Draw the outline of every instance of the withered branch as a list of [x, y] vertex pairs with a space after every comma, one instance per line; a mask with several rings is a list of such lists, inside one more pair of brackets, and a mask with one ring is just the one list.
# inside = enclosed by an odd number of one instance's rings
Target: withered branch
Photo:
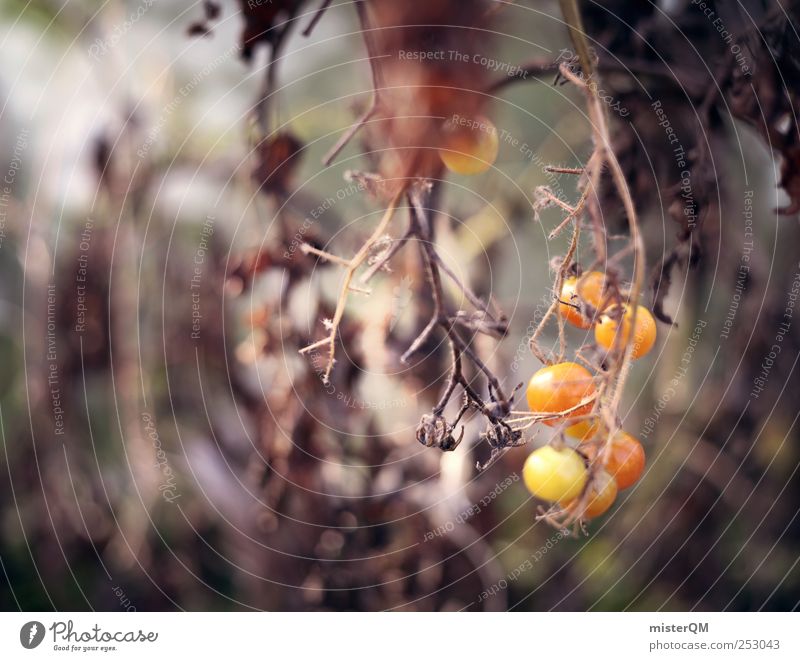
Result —
[[374, 46], [366, 11], [364, 0], [356, 0], [355, 4], [361, 31], [367, 52], [370, 67], [372, 86], [372, 94], [369, 106], [347, 130], [322, 159], [325, 166], [329, 165], [352, 139], [356, 134], [376, 113], [379, 106], [379, 91], [381, 87], [381, 78], [376, 50]]

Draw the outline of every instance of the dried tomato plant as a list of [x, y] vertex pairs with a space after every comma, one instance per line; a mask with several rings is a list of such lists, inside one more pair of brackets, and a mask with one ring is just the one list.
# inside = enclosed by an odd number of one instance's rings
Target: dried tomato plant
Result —
[[[436, 181], [442, 177], [442, 163], [436, 151], [441, 147], [441, 123], [454, 115], [478, 116], [487, 99], [485, 69], [460, 61], [431, 66], [427, 63], [400, 61], [383, 56], [405, 49], [410, 51], [424, 47], [434, 32], [439, 47], [451, 46], [465, 53], [478, 52], [474, 29], [489, 15], [489, 3], [468, 3], [460, 14], [462, 24], [453, 26], [450, 2], [435, 2], [413, 7], [391, 2], [356, 3], [371, 67], [374, 87], [371, 104], [324, 159], [329, 163], [360, 129], [371, 129], [366, 142], [380, 154], [377, 173], [349, 173], [379, 198], [390, 199], [382, 220], [352, 258], [346, 259], [306, 243], [302, 247], [303, 254], [312, 255], [345, 269], [333, 317], [323, 321], [327, 335], [299, 350], [304, 354], [323, 348], [327, 358], [321, 377], [326, 384], [334, 367], [337, 341], [349, 294], [369, 294], [368, 284], [405, 246], [416, 246], [430, 289], [431, 318], [399, 358], [405, 365], [439, 332], [449, 344], [452, 362], [442, 396], [431, 412], [421, 419], [415, 436], [420, 443], [447, 451], [455, 450], [464, 435], [456, 429], [467, 412], [478, 412], [488, 420], [484, 436], [494, 450], [519, 444], [522, 436], [507, 423], [514, 395], [506, 393], [498, 376], [485, 364], [472, 344], [476, 333], [499, 339], [507, 332], [507, 320], [492, 300], [484, 301], [446, 265], [437, 251], [435, 232]], [[468, 310], [457, 309], [448, 299], [441, 280], [450, 279], [472, 307]], [[409, 218], [404, 233], [393, 237], [388, 231], [403, 201]], [[463, 401], [451, 421], [444, 415], [448, 404], [459, 393]], [[485, 380], [485, 391], [467, 373], [465, 363]], [[472, 42], [464, 43], [464, 32], [472, 35]], [[363, 266], [356, 285], [356, 272]]]
[[[578, 531], [621, 425], [620, 407], [634, 351], [634, 333], [617, 333], [609, 348], [587, 343], [576, 352], [576, 358], [593, 372], [594, 394], [559, 413], [515, 409], [514, 398], [521, 385], [509, 388], [505, 376], [490, 369], [474, 342], [480, 334], [498, 341], [508, 332], [508, 320], [489, 295], [485, 300], [448, 267], [438, 251], [436, 231], [440, 184], [444, 175], [440, 151], [447, 148], [442, 129], [451, 117], [480, 118], [491, 95], [519, 78], [489, 79], [485, 68], [473, 65], [479, 39], [485, 39], [497, 8], [478, 0], [460, 5], [455, 26], [451, 2], [435, 0], [418, 7], [384, 0], [354, 2], [371, 73], [372, 93], [368, 104], [325, 156], [322, 162], [328, 166], [353, 139], [361, 138], [365, 156], [374, 167], [370, 172], [350, 171], [346, 177], [384, 207], [380, 221], [349, 258], [335, 253], [313, 236], [302, 240], [289, 271], [298, 275], [323, 264], [341, 271], [338, 295], [332, 310], [321, 308], [321, 336], [314, 334], [298, 347], [299, 354], [311, 357], [322, 386], [329, 386], [336, 365], [338, 345], [359, 332], [346, 318], [350, 297], [371, 295], [370, 285], [405, 250], [414, 250], [429, 288], [419, 293], [414, 305], [431, 312], [426, 322], [400, 355], [400, 363], [407, 364], [438, 338], [449, 346], [450, 367], [438, 401], [417, 425], [416, 439], [425, 446], [454, 451], [463, 439], [465, 417], [476, 413], [487, 421], [481, 437], [492, 448], [488, 460], [477, 465], [484, 469], [508, 449], [527, 443], [540, 423], [564, 427], [591, 420], [593, 432], [579, 448], [589, 473], [579, 498], [541, 510], [541, 518], [559, 528], [575, 524]], [[562, 13], [575, 53], [556, 62], [533, 62], [519, 69], [537, 77], [554, 70], [557, 83], [575, 86], [584, 98], [593, 149], [582, 168], [547, 167], [553, 175], [577, 177], [577, 199], [571, 202], [544, 185], [535, 191], [534, 216], [549, 206], [566, 214], [550, 233], [550, 239], [571, 230], [567, 253], [553, 261], [555, 274], [550, 305], [529, 339], [531, 352], [545, 365], [561, 364], [568, 356], [563, 306], [577, 306], [560, 296], [567, 277], [577, 278], [580, 289], [583, 273], [602, 269], [604, 277], [602, 306], [580, 303], [580, 312], [595, 325], [603, 314], [618, 325], [637, 326], [638, 302], [645, 286], [646, 254], [628, 172], [617, 154], [619, 138], [611, 129], [607, 106], [599, 93], [599, 73], [609, 66], [589, 46], [576, 1], [561, 0]], [[275, 193], [285, 191], [292, 159], [302, 146], [287, 134], [270, 135], [266, 109], [274, 87], [274, 71], [285, 29], [278, 28], [268, 40], [271, 50], [263, 95], [256, 107], [256, 120], [265, 135], [257, 143], [257, 180]], [[656, 269], [654, 312], [663, 321], [671, 321], [662, 308], [672, 266], [678, 262], [691, 232], [684, 234], [678, 247]], [[609, 252], [609, 230], [604, 208], [621, 205], [628, 226], [621, 247]], [[419, 61], [394, 57], [399, 51], [420, 52], [433, 42], [442, 50], [452, 49], [467, 55], [454, 61]], [[594, 255], [591, 264], [578, 264], [577, 251], [584, 228], [590, 235]], [[558, 337], [557, 348], [548, 352], [541, 346], [540, 339], [553, 324]], [[447, 293], [442, 281], [450, 280], [469, 307], [462, 309]], [[330, 5], [323, 1], [304, 32], [309, 35]], [[253, 273], [276, 263], [276, 259], [261, 255]], [[693, 168], [703, 164], [703, 150], [692, 152]], [[710, 92], [702, 109], [707, 113], [715, 98]], [[558, 448], [565, 440], [558, 433], [550, 443]], [[633, 311], [629, 321], [623, 318], [629, 302]], [[288, 241], [290, 229], [284, 222], [281, 230]], [[402, 229], [398, 229], [398, 217], [408, 217]], [[300, 4], [287, 7], [292, 17]]]
[[[478, 39], [486, 39], [481, 27], [494, 15], [489, 3], [471, 2], [461, 8], [459, 25], [454, 25], [451, 3], [440, 0], [413, 7], [385, 0], [355, 5], [372, 74], [373, 90], [370, 103], [323, 159], [328, 164], [362, 131], [366, 154], [375, 164], [374, 172], [348, 172], [348, 178], [385, 205], [381, 220], [352, 256], [343, 258], [311, 240], [302, 241], [293, 264], [323, 263], [341, 270], [339, 293], [332, 312], [320, 320], [325, 333], [298, 348], [299, 352], [323, 364], [314, 366], [324, 387], [331, 382], [339, 343], [353, 332], [345, 330], [348, 299], [354, 295], [368, 297], [370, 281], [386, 270], [402, 250], [415, 249], [429, 286], [429, 300], [415, 302], [431, 310], [429, 319], [399, 358], [406, 364], [438, 335], [447, 342], [451, 359], [450, 371], [435, 406], [420, 420], [415, 436], [421, 444], [448, 452], [456, 449], [464, 436], [463, 417], [473, 413], [484, 417], [487, 425], [482, 437], [492, 449], [489, 457], [479, 468], [485, 468], [506, 450], [528, 442], [524, 433], [540, 422], [566, 418], [573, 410], [557, 415], [514, 410], [514, 395], [520, 385], [509, 392], [503, 375], [495, 374], [481, 357], [474, 341], [478, 334], [499, 340], [508, 332], [508, 321], [492, 299], [483, 300], [444, 263], [436, 245], [437, 188], [444, 172], [438, 152], [443, 146], [441, 125], [453, 116], [479, 117], [494, 87], [483, 67], [474, 66], [470, 54], [478, 51]], [[565, 14], [579, 57], [559, 64], [559, 75], [584, 93], [595, 149], [582, 169], [551, 168], [552, 172], [580, 176], [580, 198], [572, 205], [545, 188], [539, 190], [534, 212], [555, 205], [568, 213], [551, 236], [572, 227], [571, 246], [558, 265], [552, 303], [530, 341], [531, 350], [545, 365], [564, 360], [566, 345], [559, 293], [567, 273], [575, 269], [574, 258], [582, 226], [587, 216], [594, 236], [596, 264], [608, 267], [608, 301], [637, 300], [643, 286], [644, 258], [634, 205], [610, 143], [607, 113], [597, 95], [594, 65], [575, 6], [565, 2]], [[583, 358], [598, 370], [598, 387], [591, 416], [603, 420], [597, 442], [605, 449], [619, 426], [618, 409], [630, 358], [631, 342], [625, 341], [601, 358]], [[610, 258], [606, 254], [606, 238], [598, 195], [601, 173], [608, 167], [623, 200], [631, 231], [628, 245]], [[263, 137], [256, 145], [260, 160], [255, 170], [260, 181], [277, 180], [271, 190], [283, 191], [289, 157], [276, 136]], [[581, 499], [566, 509], [555, 507], [544, 518], [560, 526], [579, 520], [605, 455], [601, 451], [590, 464], [591, 472]], [[434, 36], [438, 48], [451, 46], [468, 55], [455, 61], [434, 62], [406, 61], [387, 55], [424, 49]], [[257, 125], [267, 129], [265, 107], [274, 86], [274, 68], [281, 38], [279, 29], [271, 39], [272, 45], [263, 98], [256, 106]], [[551, 321], [557, 324], [560, 348], [557, 355], [545, 355], [536, 340]], [[630, 289], [623, 291], [617, 265], [632, 253], [635, 268]], [[470, 307], [462, 310], [449, 300], [442, 280], [451, 280]], [[276, 262], [262, 253], [258, 265], [244, 268], [253, 274]], [[306, 32], [311, 30], [328, 5], [323, 3]], [[408, 215], [404, 230], [397, 231], [397, 217]]]

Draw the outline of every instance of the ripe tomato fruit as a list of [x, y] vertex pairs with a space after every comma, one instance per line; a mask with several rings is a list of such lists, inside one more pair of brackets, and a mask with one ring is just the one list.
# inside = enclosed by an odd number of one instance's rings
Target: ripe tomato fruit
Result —
[[590, 304], [595, 308], [599, 308], [603, 302], [605, 282], [605, 276], [602, 272], [596, 271], [592, 271], [582, 275], [577, 281], [576, 292], [580, 299]]
[[549, 445], [537, 449], [528, 456], [523, 467], [523, 479], [528, 490], [536, 497], [552, 502], [570, 501], [580, 495], [588, 477], [588, 473], [583, 458], [576, 452], [569, 448], [556, 449]]
[[623, 431], [619, 431], [613, 438], [606, 464], [606, 469], [615, 479], [619, 488], [624, 489], [630, 487], [640, 479], [645, 467], [645, 454], [642, 444], [631, 435]]
[[580, 305], [580, 299], [577, 293], [576, 288], [578, 281], [578, 277], [572, 276], [564, 279], [560, 294], [560, 301], [559, 306], [560, 312], [566, 321], [579, 328], [583, 329], [587, 329], [591, 327], [591, 322], [581, 314], [581, 311], [572, 305]]
[[[619, 489], [625, 489], [633, 485], [640, 479], [645, 467], [645, 454], [642, 444], [630, 434], [620, 430], [615, 434], [606, 457], [605, 470], [614, 477]], [[587, 444], [581, 448], [589, 459], [593, 459], [599, 448], [594, 445]]]
[[[632, 358], [636, 359], [645, 355], [652, 349], [656, 338], [656, 323], [650, 311], [643, 306], [637, 306], [633, 343]], [[614, 345], [620, 324], [618, 320], [603, 314], [595, 328], [595, 338], [598, 344], [610, 350]], [[621, 349], [628, 341], [631, 334], [631, 319], [633, 315], [633, 307], [626, 304], [624, 308], [621, 337], [618, 341]]]
[[487, 171], [495, 161], [499, 151], [499, 140], [497, 131], [493, 123], [482, 115], [469, 120], [462, 118], [460, 122], [449, 121], [445, 124], [444, 133], [439, 153], [440, 157], [448, 169], [456, 174], [469, 175], [478, 174]]
[[[583, 399], [593, 396], [596, 391], [592, 376], [588, 370], [575, 362], [565, 362], [542, 368], [535, 373], [530, 380], [526, 392], [527, 400], [531, 411], [535, 413], [548, 413], [555, 414], [564, 412], [578, 405]], [[587, 414], [593, 406], [593, 402], [589, 402], [568, 413], [564, 417], [573, 417]], [[557, 423], [558, 419], [544, 421], [551, 426]]]
[[592, 271], [579, 276], [571, 276], [564, 279], [560, 296], [561, 303], [559, 305], [562, 316], [569, 322], [580, 329], [588, 329], [593, 324], [580, 311], [568, 303], [576, 304], [587, 303], [597, 310], [603, 301], [605, 278], [603, 273], [596, 271]]
[[583, 518], [594, 518], [603, 514], [611, 507], [615, 500], [618, 492], [618, 485], [614, 478], [607, 471], [600, 471], [597, 475], [590, 489], [589, 499], [582, 514]]
[[581, 441], [586, 441], [591, 439], [597, 432], [599, 428], [599, 424], [595, 419], [587, 418], [567, 427], [564, 431], [566, 435]]

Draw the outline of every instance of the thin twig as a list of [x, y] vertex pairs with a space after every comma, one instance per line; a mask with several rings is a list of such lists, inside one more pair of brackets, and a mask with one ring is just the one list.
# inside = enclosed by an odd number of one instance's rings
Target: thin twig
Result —
[[304, 242], [300, 247], [301, 251], [305, 254], [313, 254], [327, 261], [347, 267], [349, 265], [349, 261], [336, 255], [316, 248]]
[[323, 165], [328, 166], [352, 139], [355, 135], [373, 116], [378, 110], [380, 98], [379, 91], [382, 87], [382, 77], [379, 66], [378, 58], [371, 33], [364, 0], [356, 0], [356, 10], [358, 15], [361, 31], [365, 45], [370, 66], [372, 89], [372, 94], [370, 104], [366, 111], [354, 122], [322, 159]]
[[576, 208], [562, 200], [546, 187], [542, 187], [537, 190], [538, 195], [547, 199], [547, 201], [558, 206], [572, 216], [574, 216], [576, 212]]
[[547, 172], [565, 174], [577, 175], [581, 175], [585, 173], [585, 168], [579, 167], [575, 168], [556, 166], [547, 166], [543, 169]]
[[400, 359], [401, 363], [406, 364], [411, 356], [418, 351], [436, 327], [439, 320], [434, 316], [428, 323], [420, 334], [415, 339]]
[[402, 187], [390, 203], [377, 227], [353, 257], [347, 262], [343, 281], [334, 315], [330, 323], [330, 334], [321, 341], [308, 346], [300, 350], [300, 353], [306, 353], [317, 347], [328, 344], [328, 359], [325, 371], [322, 378], [324, 384], [328, 383], [335, 359], [335, 343], [339, 327], [344, 313], [354, 274], [368, 256], [374, 244], [385, 232], [394, 214], [398, 201], [405, 191]]
[[410, 227], [403, 236], [398, 239], [393, 240], [391, 246], [382, 254], [378, 258], [361, 276], [359, 280], [361, 284], [367, 284], [372, 277], [379, 271], [387, 267], [388, 263], [403, 246], [413, 235], [413, 231]]
[[260, 139], [270, 134], [269, 112], [273, 95], [276, 87], [275, 83], [277, 72], [277, 62], [280, 58], [281, 54], [291, 22], [287, 21], [285, 25], [280, 29], [276, 33], [270, 49], [270, 58], [266, 68], [263, 85], [254, 109], [256, 120], [261, 134]]
[[308, 25], [302, 32], [302, 36], [307, 37], [309, 36], [325, 12], [331, 4], [332, 0], [323, 0], [323, 1], [318, 9], [315, 13]]
[[458, 278], [448, 266], [444, 262], [436, 252], [435, 258], [440, 268], [458, 287], [473, 306], [485, 314], [491, 321], [497, 321], [489, 309], [487, 304], [478, 297], [465, 282]]
[[377, 110], [378, 104], [377, 97], [377, 93], [373, 91], [373, 96], [368, 108], [347, 130], [327, 153], [323, 158], [323, 165], [328, 166], [352, 139], [359, 130], [370, 120]]

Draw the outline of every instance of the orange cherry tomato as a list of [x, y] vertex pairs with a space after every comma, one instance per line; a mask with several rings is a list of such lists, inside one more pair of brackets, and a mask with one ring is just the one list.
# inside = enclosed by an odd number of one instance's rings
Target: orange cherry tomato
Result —
[[595, 419], [587, 418], [567, 427], [564, 431], [565, 434], [581, 441], [586, 441], [595, 436], [599, 429], [599, 424]]
[[[615, 434], [606, 457], [605, 470], [615, 478], [619, 489], [625, 489], [636, 483], [643, 473], [645, 466], [645, 453], [642, 444], [630, 434], [620, 430]], [[598, 446], [591, 444], [582, 446], [582, 451], [591, 461], [599, 450]]]
[[600, 307], [603, 300], [605, 280], [604, 274], [597, 271], [592, 271], [579, 276], [566, 277], [562, 285], [559, 308], [563, 317], [569, 322], [579, 328], [584, 329], [590, 328], [592, 324], [590, 320], [583, 315], [581, 310], [572, 306], [582, 302], [587, 303], [596, 309]]
[[579, 328], [583, 329], [587, 329], [591, 327], [591, 322], [581, 314], [580, 309], [572, 306], [576, 305], [580, 305], [580, 299], [576, 291], [576, 286], [578, 282], [578, 277], [572, 276], [564, 279], [561, 290], [559, 306], [560, 312], [566, 321]]
[[606, 464], [606, 469], [615, 479], [619, 488], [624, 489], [630, 487], [640, 479], [645, 467], [645, 454], [642, 444], [631, 435], [623, 431], [619, 431], [612, 441]]
[[602, 272], [592, 271], [582, 275], [578, 280], [576, 290], [579, 298], [596, 308], [600, 308], [604, 298], [605, 276]]
[[496, 160], [499, 150], [499, 138], [496, 128], [492, 122], [483, 116], [479, 116], [471, 119], [460, 118], [458, 122], [448, 121], [445, 125], [441, 148], [439, 150], [440, 158], [448, 169], [458, 174], [469, 175], [482, 173], [489, 169]]
[[618, 492], [618, 485], [614, 478], [606, 471], [600, 471], [597, 475], [590, 489], [589, 499], [582, 514], [583, 517], [589, 519], [594, 518], [603, 514], [611, 507], [615, 500]]
[[[652, 349], [656, 338], [656, 323], [650, 311], [643, 306], [637, 306], [635, 328], [633, 342], [632, 358], [636, 359], [645, 355]], [[618, 320], [608, 315], [603, 315], [595, 328], [595, 338], [598, 344], [607, 349], [614, 347], [620, 324]], [[631, 333], [631, 319], [633, 315], [633, 310], [632, 306], [625, 304], [622, 322], [622, 331], [618, 346], [622, 349], [629, 340]]]
[[[591, 410], [594, 402], [589, 402], [582, 406], [578, 406], [582, 400], [593, 396], [596, 391], [591, 373], [579, 364], [572, 362], [566, 362], [542, 368], [533, 375], [528, 384], [526, 394], [530, 410], [535, 413], [543, 413], [556, 414], [569, 411], [563, 417], [567, 418], [576, 416], [585, 415]], [[544, 421], [551, 426], [558, 423], [558, 419]], [[568, 411], [577, 405], [576, 410]]]

